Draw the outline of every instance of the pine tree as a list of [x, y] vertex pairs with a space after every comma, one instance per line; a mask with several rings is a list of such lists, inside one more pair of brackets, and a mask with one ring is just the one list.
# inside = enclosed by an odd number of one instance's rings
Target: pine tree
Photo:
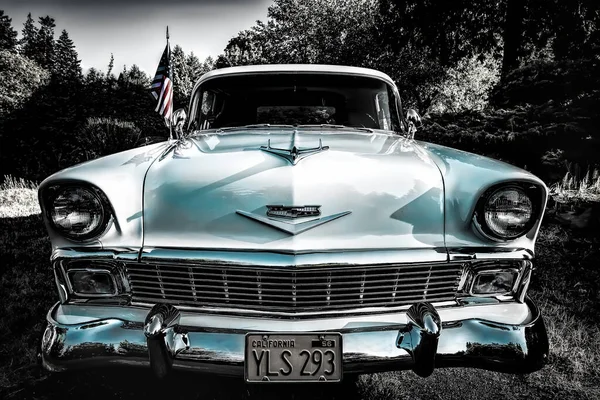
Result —
[[211, 56], [207, 56], [202, 65], [202, 73], [205, 73], [215, 69], [215, 61]]
[[15, 50], [17, 43], [17, 33], [12, 27], [12, 19], [5, 15], [3, 10], [0, 10], [0, 50]]
[[114, 56], [112, 52], [111, 54], [110, 61], [109, 61], [107, 73], [107, 77], [110, 78], [112, 74], [112, 71], [114, 67]]
[[182, 48], [178, 45], [176, 45], [171, 53], [171, 63], [173, 74], [174, 103], [178, 105], [185, 101], [186, 94], [185, 91], [187, 87], [189, 79], [186, 63], [186, 57]]
[[38, 34], [38, 30], [35, 26], [34, 20], [29, 12], [22, 31], [22, 37], [20, 41], [20, 46], [22, 54], [30, 59], [35, 60], [35, 49], [37, 41]]
[[192, 52], [186, 57], [186, 64], [192, 84], [193, 86], [195, 83], [205, 71], [203, 70], [203, 66], [200, 62], [197, 56]]
[[80, 82], [82, 77], [81, 70], [80, 61], [73, 42], [69, 37], [67, 31], [63, 30], [56, 44], [54, 51], [54, 57], [53, 72], [56, 78], [61, 82]]
[[143, 88], [147, 88], [150, 84], [148, 76], [135, 64], [133, 64], [128, 71], [124, 69], [124, 77], [127, 83], [132, 86]]
[[43, 68], [51, 69], [54, 62], [55, 54], [55, 45], [54, 36], [55, 20], [49, 16], [39, 18], [40, 28], [37, 34], [34, 49], [35, 47], [35, 52], [33, 55], [34, 60], [38, 62]]

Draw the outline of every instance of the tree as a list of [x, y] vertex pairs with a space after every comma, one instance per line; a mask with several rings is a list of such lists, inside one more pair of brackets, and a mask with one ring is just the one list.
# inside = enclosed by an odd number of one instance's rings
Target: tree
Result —
[[36, 27], [33, 18], [29, 12], [22, 31], [22, 37], [20, 41], [20, 45], [22, 54], [27, 57], [33, 60], [35, 59], [36, 46], [38, 33], [38, 29]]
[[107, 77], [111, 77], [112, 75], [112, 71], [114, 67], [114, 56], [112, 52], [111, 54], [110, 61], [109, 61], [107, 73]]
[[33, 59], [44, 68], [52, 69], [52, 65], [55, 60], [55, 45], [54, 36], [55, 20], [49, 16], [44, 17], [40, 17], [39, 20], [40, 27], [37, 33], [34, 45]]
[[26, 103], [38, 89], [46, 85], [49, 81], [49, 72], [41, 68], [33, 61], [19, 54], [4, 50], [0, 50], [0, 69], [2, 72], [0, 75], [0, 116], [6, 116], [8, 113], [18, 109]]
[[210, 71], [214, 69], [215, 69], [215, 63], [214, 59], [210, 56], [207, 56], [202, 64], [202, 74]]
[[18, 42], [17, 39], [17, 33], [12, 27], [12, 19], [5, 15], [3, 10], [0, 10], [0, 50], [14, 50], [16, 47]]
[[174, 103], [177, 108], [180, 105], [185, 101], [186, 95], [186, 90], [189, 86], [189, 76], [186, 63], [186, 56], [180, 45], [176, 45], [171, 53], [171, 63], [173, 78], [173, 83]]
[[186, 65], [188, 73], [190, 77], [191, 86], [189, 91], [191, 94], [191, 90], [201, 75], [209, 71], [204, 70], [204, 66], [192, 51], [186, 58]]
[[374, 18], [377, 12], [375, 0], [335, 0], [329, 1], [307, 0], [275, 0], [274, 4], [268, 8], [268, 19], [266, 23], [259, 21], [251, 28], [241, 32], [230, 40], [224, 51], [222, 59], [217, 59], [217, 66], [222, 66], [227, 59], [231, 65], [239, 65], [273, 63], [325, 63], [359, 65], [369, 64], [372, 54], [376, 54], [376, 44], [373, 40]]
[[134, 63], [126, 73], [126, 81], [131, 85], [139, 87], [147, 88], [150, 83], [149, 77]]
[[507, 0], [506, 14], [505, 19], [503, 37], [504, 44], [502, 70], [502, 78], [505, 79], [509, 72], [519, 66], [519, 56], [521, 55], [523, 28], [523, 22], [525, 15], [525, 3], [521, 0]]
[[551, 30], [555, 34], [551, 45], [556, 59], [561, 60], [584, 58], [592, 57], [598, 54], [600, 42], [600, 5], [598, 1], [592, 0], [585, 0], [559, 1], [557, 0], [552, 8], [553, 14]]
[[80, 62], [73, 42], [69, 37], [67, 31], [63, 30], [57, 42], [54, 55], [55, 60], [53, 66], [53, 73], [58, 81], [63, 83], [79, 83], [82, 78]]
[[226, 55], [222, 54], [217, 57], [217, 58], [214, 64], [215, 68], [217, 69], [230, 67], [236, 65], [232, 63]]

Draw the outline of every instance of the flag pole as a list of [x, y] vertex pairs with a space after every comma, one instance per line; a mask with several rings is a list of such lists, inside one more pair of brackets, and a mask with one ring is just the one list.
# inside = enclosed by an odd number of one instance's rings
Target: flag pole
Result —
[[[167, 24], [166, 31], [166, 36], [168, 52], [168, 65], [170, 69], [171, 67], [171, 54], [169, 40], [170, 36], [169, 35], [169, 31], [168, 26]], [[173, 140], [172, 127], [172, 117], [173, 113], [171, 111], [169, 119], [169, 136], [170, 140]], [[171, 102], [171, 109], [172, 111], [174, 105], [173, 100], [174, 100], [172, 97]], [[172, 86], [173, 82], [171, 82]]]

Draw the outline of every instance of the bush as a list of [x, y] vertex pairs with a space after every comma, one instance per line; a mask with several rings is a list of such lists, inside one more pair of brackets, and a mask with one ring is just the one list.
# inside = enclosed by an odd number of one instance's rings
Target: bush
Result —
[[509, 73], [504, 81], [495, 87], [490, 99], [492, 104], [497, 107], [512, 107], [527, 104], [541, 105], [551, 100], [556, 103], [568, 106], [573, 101], [582, 97], [587, 97], [595, 92], [596, 99], [600, 88], [600, 60], [596, 59], [589, 60], [576, 60], [560, 61], [538, 60], [529, 63]]
[[500, 74], [500, 64], [489, 55], [481, 59], [477, 56], [469, 57], [460, 60], [457, 66], [448, 70], [446, 79], [440, 85], [439, 93], [428, 110], [435, 113], [451, 112], [453, 113], [472, 110], [482, 110], [488, 105], [488, 96], [493, 87], [499, 82]]
[[135, 147], [141, 143], [141, 130], [134, 123], [111, 118], [89, 118], [77, 134], [78, 136], [78, 155], [81, 161], [89, 160], [130, 149]]
[[22, 106], [36, 91], [39, 88], [46, 85], [49, 81], [50, 73], [31, 60], [14, 52], [2, 50], [0, 53], [0, 85], [0, 117]]
[[590, 122], [591, 117], [574, 116], [550, 102], [540, 106], [519, 106], [509, 110], [498, 110], [470, 111], [453, 114], [433, 114], [426, 118], [424, 126], [417, 134], [418, 139], [457, 148], [498, 159], [532, 171], [550, 184], [564, 176], [566, 163], [576, 163], [588, 168], [600, 163], [600, 138]]

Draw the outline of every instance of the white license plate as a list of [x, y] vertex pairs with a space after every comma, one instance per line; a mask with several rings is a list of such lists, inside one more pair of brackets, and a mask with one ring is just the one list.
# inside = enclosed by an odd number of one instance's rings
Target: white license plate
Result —
[[262, 333], [260, 334], [247, 334], [245, 344], [245, 377], [247, 382], [300, 382], [311, 381], [340, 382], [342, 377], [342, 335], [338, 333], [296, 333], [284, 334]]

